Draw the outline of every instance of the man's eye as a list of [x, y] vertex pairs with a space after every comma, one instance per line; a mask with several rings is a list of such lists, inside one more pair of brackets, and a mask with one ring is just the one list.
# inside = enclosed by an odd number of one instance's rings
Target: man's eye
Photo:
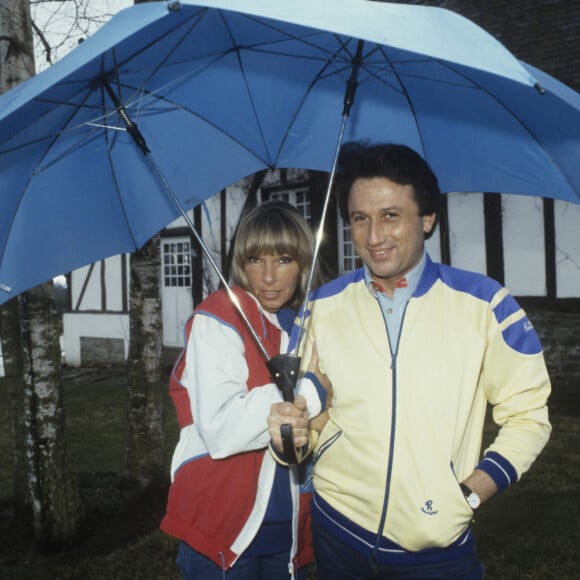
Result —
[[351, 219], [352, 222], [361, 222], [365, 220], [366, 218], [366, 216], [362, 215], [353, 215]]

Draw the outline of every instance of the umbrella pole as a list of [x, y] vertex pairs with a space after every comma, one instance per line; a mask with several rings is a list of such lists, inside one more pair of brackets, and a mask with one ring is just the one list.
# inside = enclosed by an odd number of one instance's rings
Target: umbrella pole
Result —
[[[266, 365], [271, 374], [272, 378], [282, 393], [284, 401], [294, 402], [294, 390], [298, 376], [298, 370], [300, 362], [300, 357], [281, 354], [270, 357], [246, 315], [236, 295], [234, 294], [207, 246], [199, 234], [187, 212], [183, 207], [158, 165], [151, 156], [147, 155], [148, 160], [154, 169], [171, 199], [188, 225], [217, 274], [234, 306], [243, 320], [256, 343], [266, 360]], [[307, 444], [303, 449], [298, 449], [294, 446], [292, 428], [291, 424], [285, 424], [280, 426], [285, 460], [291, 465], [299, 464], [302, 460], [303, 455], [307, 448]]]
[[[130, 118], [126, 109], [112, 89], [108, 81], [103, 80], [103, 84], [106, 90], [114, 104], [119, 115], [125, 124], [128, 132], [136, 144], [141, 150], [160, 180], [166, 192], [186, 222], [222, 283], [229, 298], [239, 314], [266, 361], [266, 365], [271, 374], [274, 381], [282, 393], [284, 401], [294, 402], [294, 389], [298, 375], [298, 369], [300, 360], [297, 356], [279, 355], [271, 358], [242, 308], [238, 298], [233, 292], [214, 259], [209, 249], [200, 235], [188, 214], [176, 195], [161, 169], [151, 155], [144, 137], [136, 125]], [[301, 462], [303, 449], [296, 449], [293, 443], [292, 426], [285, 423], [281, 428], [285, 457], [288, 463], [294, 465]]]
[[125, 124], [128, 132], [136, 144], [141, 150], [159, 178], [166, 192], [186, 222], [190, 229], [219, 278], [225, 289], [231, 301], [243, 320], [266, 361], [270, 361], [270, 356], [250, 322], [242, 308], [238, 298], [231, 289], [228, 282], [223, 275], [220, 268], [215, 261], [209, 249], [195, 227], [191, 219], [176, 195], [171, 186], [158, 165], [152, 157], [150, 149], [148, 148], [144, 137], [136, 125], [130, 118], [126, 109], [112, 88], [107, 80], [103, 80], [103, 85], [112, 100], [119, 115]]
[[351, 75], [348, 80], [345, 92], [341, 126], [338, 137], [326, 192], [320, 221], [315, 239], [315, 245], [312, 262], [308, 278], [305, 297], [301, 312], [300, 326], [297, 339], [296, 348], [296, 352], [298, 355], [304, 332], [305, 322], [308, 309], [310, 292], [312, 287], [315, 265], [318, 259], [328, 207], [334, 184], [338, 157], [343, 140], [347, 121], [349, 117], [358, 84], [358, 75], [362, 58], [362, 52], [365, 41], [359, 40], [357, 44], [357, 49], [354, 57], [352, 61]]
[[271, 358], [243, 310], [238, 298], [232, 290], [212, 255], [210, 250], [196, 228], [187, 212], [182, 205], [164, 176], [156, 162], [148, 155], [148, 160], [156, 172], [170, 198], [177, 208], [193, 234], [220, 280], [231, 301], [243, 320], [264, 357], [268, 362]]

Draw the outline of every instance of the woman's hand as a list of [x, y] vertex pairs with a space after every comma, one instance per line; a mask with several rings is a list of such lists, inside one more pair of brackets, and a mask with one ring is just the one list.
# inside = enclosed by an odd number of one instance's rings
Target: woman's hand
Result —
[[295, 447], [300, 448], [307, 444], [308, 419], [306, 409], [306, 402], [305, 398], [301, 396], [297, 396], [294, 403], [286, 402], [276, 403], [271, 406], [270, 414], [267, 419], [268, 429], [274, 448], [281, 453], [283, 452], [283, 446], [280, 431], [280, 426], [284, 424], [290, 424], [292, 427], [293, 438]]

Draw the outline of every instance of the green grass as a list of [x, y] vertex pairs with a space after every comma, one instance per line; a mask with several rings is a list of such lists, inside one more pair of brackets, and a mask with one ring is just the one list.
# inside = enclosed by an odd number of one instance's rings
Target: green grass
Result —
[[552, 436], [545, 450], [522, 480], [486, 505], [478, 512], [474, 527], [474, 531], [479, 555], [485, 566], [487, 577], [496, 580], [526, 579], [531, 580], [570, 579], [578, 577], [578, 567], [580, 563], [580, 527], [578, 523], [580, 480], [580, 456], [578, 449], [580, 438], [580, 419], [576, 409], [576, 416], [566, 416], [556, 415], [552, 417], [553, 431]]
[[[166, 489], [153, 490], [141, 498], [125, 479], [125, 430], [126, 422], [125, 379], [120, 375], [97, 373], [80, 373], [76, 379], [67, 381], [64, 388], [69, 454], [72, 465], [78, 473], [84, 500], [90, 517], [88, 530], [82, 545], [69, 552], [44, 556], [33, 553], [27, 549], [30, 532], [25, 521], [13, 517], [10, 511], [12, 442], [7, 400], [0, 381], [0, 456], [4, 459], [0, 473], [0, 578], [8, 580], [102, 580], [170, 580], [179, 578], [175, 564], [176, 542], [156, 529], [163, 514]], [[577, 521], [580, 508], [580, 410], [577, 396], [567, 398], [554, 399], [553, 432], [550, 442], [531, 470], [521, 481], [478, 511], [474, 527], [479, 555], [485, 566], [487, 580], [544, 580], [577, 578], [580, 561], [580, 526]], [[177, 427], [171, 404], [167, 396], [165, 418], [167, 472], [177, 436]], [[487, 438], [492, 436], [492, 428], [487, 425]]]

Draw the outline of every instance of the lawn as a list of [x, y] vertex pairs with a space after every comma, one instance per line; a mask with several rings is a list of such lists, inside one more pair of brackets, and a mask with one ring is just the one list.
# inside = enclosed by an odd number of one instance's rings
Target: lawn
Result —
[[[156, 530], [163, 514], [166, 486], [139, 497], [124, 478], [125, 414], [125, 380], [122, 375], [103, 372], [69, 373], [64, 389], [69, 451], [72, 464], [79, 475], [83, 497], [90, 517], [88, 530], [81, 546], [66, 553], [44, 556], [33, 554], [28, 547], [30, 532], [26, 518], [15, 518], [10, 505], [11, 485], [10, 458], [12, 454], [6, 396], [0, 380], [0, 455], [4, 460], [0, 477], [0, 578], [24, 580], [129, 580], [169, 580], [179, 578], [174, 562], [176, 542]], [[580, 508], [580, 411], [578, 396], [555, 392], [552, 411], [553, 435], [546, 449], [532, 469], [521, 481], [478, 511], [474, 527], [480, 557], [485, 564], [487, 580], [540, 580], [577, 578], [580, 564], [580, 526], [577, 521]], [[171, 405], [167, 398], [165, 417], [167, 467], [177, 436], [177, 428]]]

